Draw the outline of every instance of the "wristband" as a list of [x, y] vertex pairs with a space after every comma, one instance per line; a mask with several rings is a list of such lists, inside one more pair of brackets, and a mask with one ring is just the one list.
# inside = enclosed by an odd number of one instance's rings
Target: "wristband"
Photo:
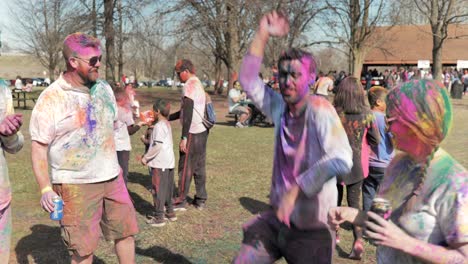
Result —
[[188, 138], [186, 136], [182, 136], [181, 138], [182, 140], [186, 140]]
[[49, 186], [44, 187], [41, 191], [41, 193], [42, 195], [47, 192], [52, 191], [52, 188]]

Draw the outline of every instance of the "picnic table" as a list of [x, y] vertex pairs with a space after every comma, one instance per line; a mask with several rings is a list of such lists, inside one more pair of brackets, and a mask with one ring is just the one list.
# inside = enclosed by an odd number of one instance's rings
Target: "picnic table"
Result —
[[29, 92], [17, 89], [13, 89], [12, 92], [13, 101], [16, 101], [17, 103], [16, 107], [19, 108], [21, 107], [21, 103], [22, 104], [22, 108], [25, 109], [27, 108], [27, 101], [32, 101], [34, 104], [38, 97], [38, 94], [35, 92]]

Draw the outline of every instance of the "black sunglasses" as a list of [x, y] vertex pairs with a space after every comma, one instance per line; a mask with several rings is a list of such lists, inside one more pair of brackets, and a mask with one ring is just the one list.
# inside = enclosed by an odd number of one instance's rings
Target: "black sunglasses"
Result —
[[182, 70], [180, 71], [175, 71], [177, 75], [179, 75], [183, 72], [187, 70]]
[[90, 58], [89, 60], [78, 57], [73, 57], [79, 59], [87, 63], [88, 63], [89, 66], [94, 67], [98, 62], [102, 61], [102, 55], [100, 56], [95, 56]]

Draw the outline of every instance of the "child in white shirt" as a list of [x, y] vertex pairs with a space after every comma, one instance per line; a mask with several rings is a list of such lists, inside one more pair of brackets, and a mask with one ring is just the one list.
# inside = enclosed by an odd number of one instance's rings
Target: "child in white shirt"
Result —
[[157, 98], [153, 106], [154, 115], [156, 122], [153, 129], [149, 149], [141, 159], [141, 163], [150, 167], [152, 177], [153, 193], [153, 197], [155, 212], [146, 223], [156, 227], [160, 227], [166, 225], [166, 219], [173, 221], [178, 220], [173, 210], [172, 197], [173, 193], [174, 173], [175, 159], [173, 149], [173, 143], [171, 126], [167, 118], [170, 111], [170, 104], [164, 100]]

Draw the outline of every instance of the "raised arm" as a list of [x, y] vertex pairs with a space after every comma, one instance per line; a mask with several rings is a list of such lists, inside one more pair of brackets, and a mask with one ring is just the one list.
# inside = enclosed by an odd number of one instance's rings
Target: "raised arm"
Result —
[[258, 29], [250, 46], [249, 51], [250, 54], [259, 57], [263, 57], [266, 44], [267, 44], [269, 37], [273, 36], [278, 37], [282, 37], [288, 34], [289, 30], [289, 22], [286, 16], [280, 12], [272, 11], [273, 12], [264, 15], [260, 21]]
[[289, 23], [287, 18], [282, 14], [274, 11], [265, 15], [264, 15], [260, 21], [258, 29], [249, 48], [247, 55], [244, 58], [240, 69], [239, 80], [244, 90], [248, 96], [264, 114], [265, 114], [269, 117], [274, 117], [273, 109], [282, 109], [281, 107], [283, 100], [279, 94], [270, 89], [265, 89], [264, 81], [259, 78], [259, 74], [264, 53], [265, 47], [270, 37], [281, 37], [287, 35], [289, 28]]

